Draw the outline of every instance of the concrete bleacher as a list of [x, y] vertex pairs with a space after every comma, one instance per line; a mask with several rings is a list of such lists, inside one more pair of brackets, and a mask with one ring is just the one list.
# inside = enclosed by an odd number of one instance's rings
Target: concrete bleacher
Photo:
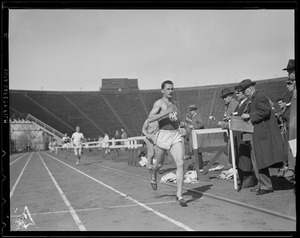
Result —
[[[10, 111], [16, 111], [22, 113], [29, 113], [37, 117], [41, 120], [47, 123], [51, 122], [56, 126], [59, 126], [59, 123], [53, 123], [54, 120], [57, 120], [54, 118], [47, 112], [41, 107], [37, 104], [30, 100], [31, 99], [26, 95], [31, 93], [28, 91], [14, 90], [13, 93], [10, 89]], [[42, 93], [41, 98], [45, 98], [47, 96], [43, 94]]]
[[[118, 91], [110, 92], [112, 91], [101, 92], [97, 91], [89, 92], [70, 92], [36, 91], [10, 90], [10, 109], [12, 112], [17, 111], [24, 114], [29, 113], [45, 123], [63, 133], [68, 133], [70, 136], [75, 130], [75, 126], [79, 125], [86, 138], [97, 138], [101, 134], [108, 133], [111, 138], [114, 135], [116, 130], [123, 128], [128, 132], [129, 136], [134, 136], [141, 135], [141, 128], [145, 119], [152, 108], [154, 102], [162, 96], [160, 89], [154, 90]], [[209, 120], [208, 117], [212, 115], [221, 121], [224, 111], [224, 102], [220, 97], [222, 88], [228, 87], [234, 89], [235, 84], [222, 84], [224, 85], [204, 86], [185, 88], [175, 88], [174, 99], [179, 106], [180, 116], [183, 121], [188, 111], [189, 104], [196, 104], [207, 128], [217, 127], [216, 123]], [[277, 106], [276, 100], [280, 97], [284, 97], [288, 101], [290, 97], [285, 84], [286, 77], [273, 79], [257, 81], [257, 90], [262, 92], [275, 103], [274, 106]]]
[[72, 132], [75, 125], [74, 120], [69, 120], [70, 107], [67, 101], [64, 99], [63, 94], [51, 93], [44, 93], [28, 92], [27, 95], [30, 99], [35, 104], [35, 108], [38, 108], [38, 111], [33, 110], [28, 112], [40, 120], [61, 132], [70, 134]]
[[[81, 127], [81, 130], [91, 138], [98, 138], [101, 133], [103, 137], [105, 132], [111, 137], [114, 134], [115, 130], [119, 130], [122, 126], [112, 112], [99, 92], [92, 92], [87, 94], [83, 93], [78, 93], [68, 94], [67, 97], [79, 108], [80, 112], [73, 106], [73, 111], [72, 115], [74, 116], [77, 114], [78, 123]], [[81, 114], [88, 116], [89, 120]], [[97, 124], [97, 127], [95, 126], [93, 124]], [[97, 129], [98, 126], [101, 130]], [[81, 116], [81, 119], [78, 118]]]
[[141, 90], [140, 93], [142, 99], [148, 112], [148, 114], [151, 110], [153, 106], [153, 103], [157, 100], [162, 97], [162, 94], [160, 90]]
[[120, 118], [125, 124], [128, 129], [127, 133], [131, 136], [137, 136], [141, 135], [141, 129], [145, 119], [146, 119], [148, 115], [146, 113], [138, 93], [133, 92], [129, 92], [127, 93], [126, 93], [105, 94], [105, 96], [109, 101], [111, 105], [118, 114], [119, 114]]

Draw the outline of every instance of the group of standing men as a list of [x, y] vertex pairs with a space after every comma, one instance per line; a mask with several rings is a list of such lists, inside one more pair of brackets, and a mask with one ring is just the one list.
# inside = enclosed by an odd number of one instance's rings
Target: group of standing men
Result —
[[[237, 160], [237, 164], [240, 183], [238, 189], [253, 187], [250, 191], [254, 192], [258, 195], [266, 194], [274, 191], [269, 171], [270, 167], [282, 166], [283, 162], [288, 160], [291, 170], [295, 171], [295, 159], [296, 155], [292, 155], [288, 141], [296, 139], [296, 88], [294, 60], [289, 60], [287, 68], [283, 69], [288, 71], [289, 77], [286, 82], [287, 88], [292, 94], [291, 103], [290, 122], [287, 130], [289, 135], [287, 140], [283, 140], [275, 115], [269, 100], [264, 94], [256, 90], [255, 85], [250, 79], [246, 79], [239, 83], [235, 88], [235, 92], [239, 102], [232, 98], [233, 93], [227, 88], [222, 91], [222, 97], [225, 102], [225, 110], [224, 119], [217, 124], [223, 128], [228, 128], [229, 124], [227, 122], [231, 115], [241, 116], [241, 120], [250, 120], [254, 128], [253, 133], [240, 132], [235, 131], [232, 140], [234, 140], [236, 146], [235, 151]], [[288, 150], [290, 155], [288, 159]]]

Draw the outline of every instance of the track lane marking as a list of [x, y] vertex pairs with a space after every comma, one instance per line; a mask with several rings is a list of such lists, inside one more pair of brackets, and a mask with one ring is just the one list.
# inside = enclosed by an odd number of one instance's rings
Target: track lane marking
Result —
[[11, 198], [14, 192], [16, 187], [18, 184], [20, 179], [23, 174], [24, 171], [27, 166], [27, 165], [29, 162], [33, 154], [34, 153], [31, 153], [27, 161], [18, 177], [10, 192], [10, 198]]
[[182, 223], [166, 215], [159, 212], [131, 197], [108, 185], [81, 171], [63, 162], [49, 154], [42, 152], [46, 155], [65, 165], [74, 170], [89, 178], [102, 185], [113, 191], [118, 194], [130, 200], [149, 211], [150, 211], [157, 215], [174, 224], [182, 228], [187, 231], [194, 231], [193, 229]]
[[86, 231], [86, 229], [84, 225], [82, 223], [80, 219], [72, 206], [62, 190], [51, 173], [44, 161], [39, 153], [37, 153], [39, 156], [46, 169], [50, 176], [55, 186], [59, 192], [60, 196], [61, 196], [70, 212], [78, 227], [80, 231]]
[[9, 164], [11, 165], [15, 163], [15, 162], [19, 160], [26, 155], [28, 154], [24, 154], [22, 155], [18, 158]]
[[[127, 205], [123, 205], [107, 207], [101, 207], [81, 209], [77, 209], [75, 210], [76, 212], [89, 211], [99, 210], [108, 209], [122, 208], [133, 207], [138, 206], [138, 204], [129, 204]], [[32, 216], [37, 215], [45, 215], [54, 214], [67, 213], [70, 211], [68, 210], [65, 210], [61, 211], [45, 212], [37, 213], [33, 213], [31, 214]], [[173, 200], [171, 201], [160, 202], [144, 203], [147, 205], [156, 205], [161, 204], [174, 203], [177, 201], [173, 201]], [[13, 215], [10, 217], [17, 217], [17, 215]]]
[[[280, 217], [286, 219], [296, 221], [296, 217], [295, 217], [288, 215], [287, 215], [274, 211], [259, 207], [249, 204], [227, 198], [205, 192], [203, 192], [196, 190], [192, 188], [187, 188], [183, 186], [183, 189], [187, 190], [185, 191], [190, 191], [196, 193], [201, 194], [205, 196], [220, 200], [231, 203], [232, 204], [250, 209], [253, 209], [257, 211], [265, 213], [271, 215]], [[100, 167], [112, 170], [133, 176], [138, 177], [145, 178], [143, 179], [147, 179], [149, 178], [139, 175], [138, 175], [113, 168], [101, 165], [97, 165]], [[167, 183], [163, 182], [159, 182], [162, 184], [166, 184], [167, 186], [171, 186], [176, 187], [176, 184]]]
[[12, 160], [21, 156], [25, 154], [29, 154], [26, 152], [24, 153], [17, 153], [13, 154], [15, 153], [9, 155], [9, 159]]

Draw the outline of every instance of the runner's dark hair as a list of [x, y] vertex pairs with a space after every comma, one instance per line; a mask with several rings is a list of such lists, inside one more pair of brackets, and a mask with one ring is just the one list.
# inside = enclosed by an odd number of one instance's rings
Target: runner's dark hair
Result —
[[174, 85], [172, 81], [168, 80], [164, 81], [161, 85], [161, 89], [165, 89], [164, 88], [166, 84], [170, 84]]

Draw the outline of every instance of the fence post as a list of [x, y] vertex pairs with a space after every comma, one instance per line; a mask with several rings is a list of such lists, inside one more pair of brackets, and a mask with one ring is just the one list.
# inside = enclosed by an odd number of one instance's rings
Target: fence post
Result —
[[133, 157], [132, 154], [132, 140], [129, 139], [128, 142], [128, 152], [129, 156], [128, 161], [128, 165], [131, 166], [132, 165], [132, 161]]
[[137, 162], [138, 158], [137, 144], [137, 140], [135, 138], [134, 143], [134, 151], [133, 149], [134, 153], [133, 151], [134, 155], [134, 166], [137, 166], [138, 160]]
[[[231, 142], [230, 140], [231, 149], [232, 161], [233, 171], [234, 187], [237, 191], [238, 187], [237, 189], [237, 183], [236, 166], [235, 159], [234, 142], [233, 132], [230, 128], [229, 132], [230, 134], [230, 138]], [[230, 121], [229, 119], [229, 129], [230, 127], [231, 119]], [[228, 155], [229, 156], [230, 156], [229, 152]]]

